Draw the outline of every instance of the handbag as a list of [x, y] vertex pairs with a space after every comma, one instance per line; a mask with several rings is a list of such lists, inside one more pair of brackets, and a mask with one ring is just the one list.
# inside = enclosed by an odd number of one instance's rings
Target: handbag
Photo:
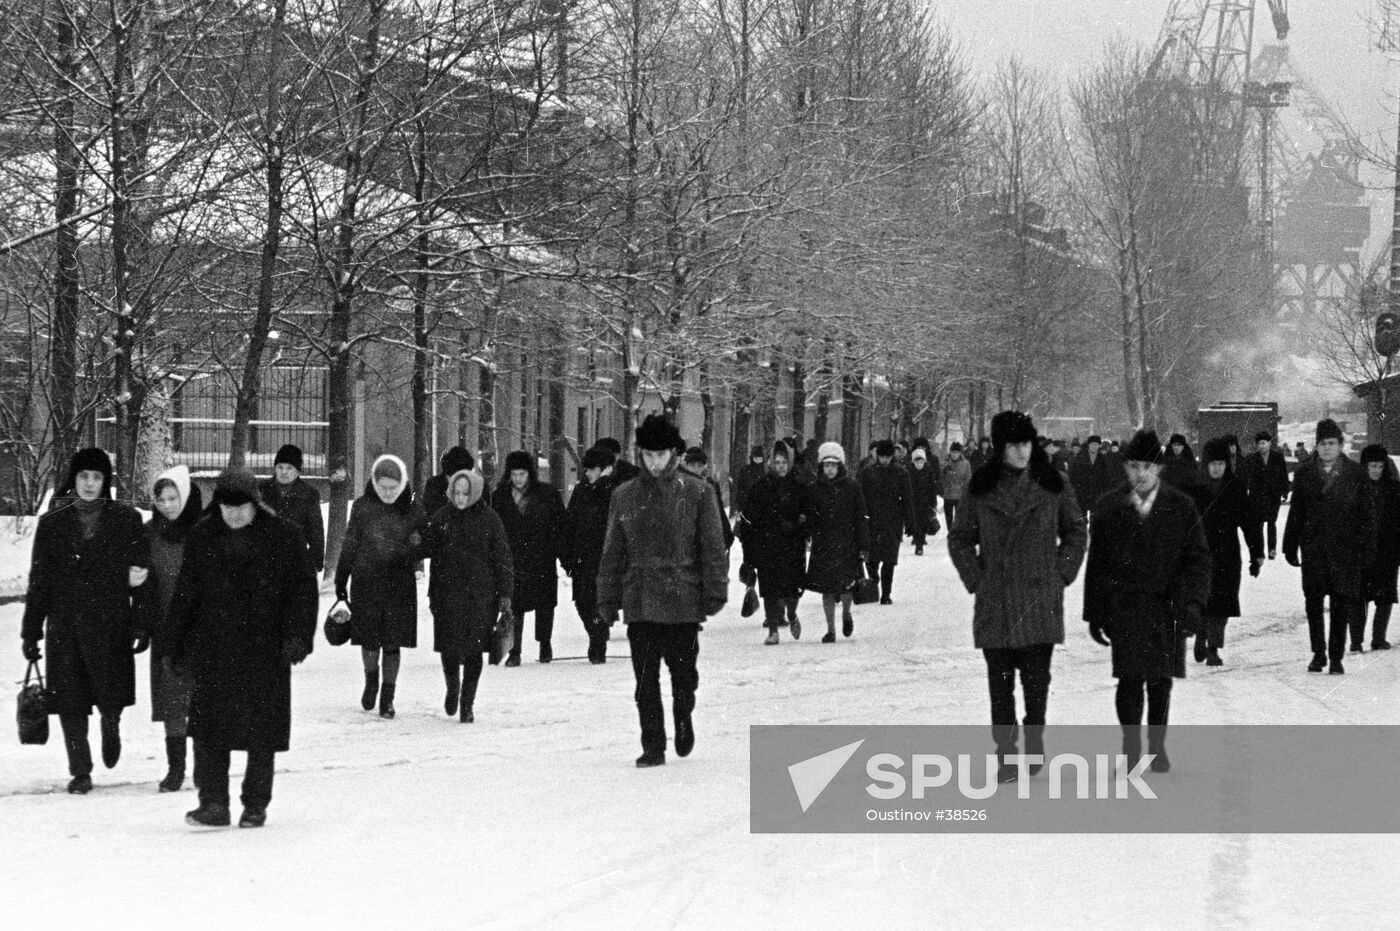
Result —
[[853, 599], [854, 604], [860, 605], [874, 603], [879, 600], [879, 594], [878, 581], [866, 575], [857, 580], [853, 585], [854, 590]]
[[745, 592], [742, 602], [741, 611], [741, 617], [748, 618], [755, 614], [759, 606], [759, 597], [753, 585], [748, 585]]
[[351, 610], [346, 602], [338, 600], [332, 607], [324, 623], [323, 628], [326, 639], [331, 646], [339, 646], [348, 642], [351, 636]]
[[501, 612], [491, 632], [489, 650], [489, 665], [499, 665], [502, 659], [510, 653], [514, 647], [514, 627], [513, 616], [508, 612]]
[[[20, 743], [24, 745], [42, 745], [47, 743], [49, 737], [48, 700], [43, 678], [36, 662], [31, 661], [28, 666], [23, 684], [19, 692], [17, 702], [17, 720]], [[31, 682], [31, 675], [38, 681]]]

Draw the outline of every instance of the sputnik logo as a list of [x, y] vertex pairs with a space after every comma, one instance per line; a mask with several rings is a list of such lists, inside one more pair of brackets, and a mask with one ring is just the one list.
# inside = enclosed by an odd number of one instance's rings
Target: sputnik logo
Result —
[[865, 741], [863, 739], [788, 766], [789, 775], [804, 815], [817, 799]]

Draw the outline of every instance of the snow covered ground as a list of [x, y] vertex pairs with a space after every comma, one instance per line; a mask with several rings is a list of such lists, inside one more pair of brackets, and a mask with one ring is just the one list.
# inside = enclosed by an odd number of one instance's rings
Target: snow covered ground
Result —
[[[486, 668], [476, 706], [477, 724], [464, 726], [442, 715], [440, 674], [424, 609], [418, 650], [406, 651], [393, 722], [359, 710], [359, 655], [323, 642], [295, 675], [293, 749], [281, 756], [266, 829], [197, 831], [183, 824], [195, 793], [157, 794], [164, 767], [162, 733], [150, 722], [143, 656], [139, 703], [123, 721], [126, 749], [117, 770], [96, 770], [94, 793], [70, 798], [58, 723], [47, 747], [19, 747], [11, 729], [0, 741], [0, 910], [5, 927], [103, 927], [687, 928], [1090, 925], [1394, 927], [1400, 910], [1400, 838], [1384, 835], [750, 835], [748, 831], [748, 727], [759, 723], [984, 723], [987, 715], [984, 663], [970, 643], [971, 600], [958, 584], [941, 536], [922, 558], [906, 549], [897, 573], [893, 607], [858, 607], [855, 638], [822, 646], [819, 601], [803, 599], [804, 638], [765, 648], [757, 621], [738, 618], [739, 584], [731, 584], [731, 605], [702, 634], [696, 751], [659, 769], [637, 770], [638, 737], [625, 637], [614, 636], [609, 664], [595, 668], [580, 658], [538, 665], [529, 643], [521, 669]], [[1400, 650], [1348, 658], [1346, 677], [1311, 676], [1297, 572], [1279, 558], [1241, 593], [1247, 616], [1230, 624], [1222, 670], [1193, 665], [1173, 694], [1173, 723], [1400, 724]], [[1108, 656], [1075, 623], [1055, 660], [1050, 722], [1112, 723]], [[0, 674], [7, 710], [22, 669], [17, 632], [22, 605], [0, 606]], [[562, 580], [555, 652], [581, 658], [586, 643]], [[1397, 805], [1394, 782], [1358, 805]], [[1080, 584], [1070, 590], [1066, 614], [1078, 618]], [[234, 811], [243, 756], [234, 755]]]

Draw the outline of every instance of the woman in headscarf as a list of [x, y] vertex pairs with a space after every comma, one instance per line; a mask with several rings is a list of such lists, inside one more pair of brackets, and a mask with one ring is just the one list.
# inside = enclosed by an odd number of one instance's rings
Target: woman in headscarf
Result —
[[846, 471], [844, 449], [836, 442], [822, 443], [817, 452], [818, 466], [817, 478], [808, 491], [811, 501], [811, 548], [804, 585], [807, 589], [821, 593], [827, 628], [822, 643], [835, 643], [835, 606], [838, 598], [842, 605], [844, 637], [853, 635], [852, 601], [854, 585], [863, 577], [869, 546], [869, 530], [864, 497], [859, 484]]
[[1239, 594], [1242, 565], [1239, 552], [1238, 533], [1242, 532], [1250, 555], [1250, 574], [1257, 578], [1264, 558], [1261, 527], [1251, 514], [1246, 487], [1231, 465], [1229, 444], [1226, 437], [1209, 440], [1203, 448], [1201, 473], [1197, 481], [1183, 488], [1195, 501], [1211, 554], [1211, 584], [1209, 597], [1203, 609], [1204, 627], [1195, 637], [1193, 653], [1196, 661], [1217, 667], [1223, 664], [1218, 652], [1223, 646], [1228, 618], [1240, 616]]

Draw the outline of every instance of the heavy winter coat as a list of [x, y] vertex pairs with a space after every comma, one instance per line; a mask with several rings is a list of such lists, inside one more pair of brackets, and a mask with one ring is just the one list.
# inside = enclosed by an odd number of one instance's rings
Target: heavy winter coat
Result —
[[1364, 559], [1361, 500], [1362, 483], [1368, 480], [1364, 470], [1343, 454], [1337, 459], [1331, 479], [1325, 478], [1319, 458], [1311, 457], [1295, 475], [1291, 502], [1282, 545], [1285, 555], [1301, 559], [1304, 596], [1359, 600], [1362, 596], [1362, 570]]
[[135, 664], [132, 651], [134, 635], [145, 632], [146, 619], [128, 582], [131, 566], [150, 567], [149, 547], [139, 514], [134, 509], [109, 499], [99, 499], [101, 507], [94, 536], [84, 540], [77, 507], [71, 497], [58, 498], [49, 511], [40, 518], [33, 545], [21, 636], [27, 640], [43, 640], [51, 713], [87, 715], [94, 705], [102, 709], [127, 707], [135, 703]]
[[1160, 481], [1152, 511], [1142, 521], [1127, 489], [1101, 498], [1095, 509], [1087, 560], [1084, 599], [1084, 620], [1100, 625], [1112, 644], [1112, 675], [1117, 678], [1160, 678], [1185, 676], [1185, 639], [1191, 632], [1186, 625], [1187, 606], [1194, 603], [1203, 612], [1211, 590], [1211, 557], [1199, 515], [1190, 496]]
[[1091, 463], [1086, 446], [1073, 459], [1070, 469], [1070, 480], [1080, 508], [1085, 512], [1092, 512], [1103, 495], [1114, 489], [1123, 479], [1122, 472], [1114, 467], [1111, 457], [1107, 451], [1101, 448], [1099, 454]]
[[316, 488], [300, 478], [288, 485], [282, 485], [274, 478], [263, 481], [260, 485], [261, 501], [280, 517], [289, 521], [299, 528], [306, 543], [313, 569], [319, 574], [324, 568], [324, 528], [320, 495]]
[[1162, 480], [1179, 490], [1186, 491], [1198, 480], [1198, 463], [1189, 445], [1184, 446], [1180, 455], [1171, 454], [1170, 445], [1163, 457]]
[[712, 489], [719, 507], [726, 550], [730, 549], [735, 539], [735, 535], [724, 505], [723, 496], [719, 483], [713, 478], [692, 472], [682, 465], [681, 470], [700, 478], [706, 482]]
[[857, 476], [866, 504], [869, 519], [870, 539], [869, 556], [872, 561], [897, 565], [900, 545], [906, 528], [913, 528], [917, 519], [914, 510], [913, 493], [907, 471], [893, 463], [884, 467], [877, 462], [863, 469]]
[[860, 486], [841, 465], [834, 480], [820, 474], [809, 490], [809, 522], [811, 545], [804, 585], [807, 590], [833, 595], [843, 593], [864, 576], [865, 568], [860, 555], [868, 552], [870, 544], [867, 510]]
[[145, 526], [150, 549], [151, 571], [141, 598], [151, 636], [150, 665], [152, 721], [185, 721], [188, 715], [192, 684], [188, 676], [177, 676], [169, 668], [166, 659], [169, 635], [168, 618], [183, 562], [186, 543], [203, 512], [202, 496], [197, 486], [192, 486], [181, 513], [174, 522], [155, 512]]
[[508, 476], [492, 495], [491, 504], [504, 526], [510, 545], [514, 570], [514, 593], [511, 607], [517, 613], [555, 607], [557, 603], [557, 579], [556, 562], [560, 556], [566, 532], [565, 508], [558, 492], [551, 484], [539, 482], [532, 476], [524, 493], [523, 509], [516, 505]]
[[566, 513], [566, 529], [560, 563], [572, 578], [573, 601], [577, 604], [587, 605], [596, 602], [596, 578], [606, 534], [611, 498], [616, 486], [611, 476], [601, 476], [595, 483], [580, 481], [572, 490]]
[[1266, 458], [1256, 452], [1244, 458], [1241, 468], [1240, 477], [1246, 487], [1253, 520], [1260, 522], [1271, 522], [1277, 519], [1282, 501], [1289, 494], [1290, 484], [1287, 465], [1282, 453], [1272, 448]]
[[967, 459], [961, 456], [955, 460], [950, 458], [942, 467], [942, 494], [946, 500], [956, 502], [960, 501], [965, 497], [972, 473], [972, 467]]
[[973, 626], [974, 645], [980, 649], [1013, 648], [1064, 643], [1064, 589], [1074, 580], [1084, 557], [1087, 536], [1083, 514], [1074, 495], [1057, 469], [1047, 461], [1032, 469], [1014, 472], [995, 462], [977, 470], [948, 539], [949, 553], [966, 589], [975, 595]]
[[770, 472], [750, 490], [740, 526], [745, 562], [757, 570], [759, 593], [763, 598], [794, 598], [799, 596], [804, 583], [808, 515], [811, 509], [808, 487], [801, 484], [792, 472], [782, 477]]
[[248, 527], [232, 531], [216, 510], [197, 524], [186, 545], [185, 557], [169, 617], [168, 649], [172, 665], [183, 666], [194, 681], [188, 732], [195, 740], [235, 750], [285, 751], [289, 745], [291, 714], [291, 670], [283, 651], [295, 640], [309, 650], [314, 642], [318, 604], [318, 584], [299, 528], [260, 508]]
[[418, 555], [431, 559], [428, 599], [434, 625], [434, 650], [447, 656], [459, 657], [489, 649], [491, 632], [499, 615], [500, 600], [511, 597], [514, 589], [513, 567], [510, 546], [500, 518], [484, 499], [462, 510], [447, 504], [431, 517], [423, 535]]
[[597, 579], [599, 615], [609, 617], [622, 610], [626, 623], [697, 624], [721, 610], [727, 598], [728, 556], [724, 548], [720, 519], [713, 495], [703, 481], [680, 472], [674, 462], [659, 476], [644, 470], [636, 479], [618, 487], [613, 494], [605, 543]]
[[1218, 619], [1240, 616], [1239, 592], [1242, 578], [1242, 563], [1239, 551], [1239, 533], [1243, 533], [1250, 559], [1263, 559], [1263, 541], [1260, 523], [1252, 517], [1249, 499], [1243, 483], [1227, 472], [1227, 476], [1218, 481], [1202, 476], [1186, 490], [1197, 508], [1210, 552], [1212, 568], [1210, 594], [1203, 608], [1205, 616]]
[[734, 483], [734, 492], [732, 502], [735, 513], [742, 512], [748, 493], [768, 472], [764, 464], [749, 462], [736, 475]]
[[1363, 547], [1362, 595], [1365, 600], [1382, 604], [1395, 604], [1397, 600], [1397, 572], [1400, 568], [1400, 482], [1386, 475], [1379, 482], [1364, 478], [1360, 497], [1361, 531]]
[[417, 647], [417, 591], [414, 534], [421, 534], [427, 519], [406, 482], [394, 504], [384, 504], [370, 482], [363, 495], [354, 502], [345, 534], [335, 580], [336, 594], [351, 604], [351, 642], [369, 649]]
[[920, 469], [912, 464], [907, 469], [909, 477], [915, 515], [915, 522], [911, 528], [911, 532], [921, 532], [927, 535], [934, 534], [938, 502], [938, 498], [942, 491], [941, 478], [938, 467], [931, 462]]

